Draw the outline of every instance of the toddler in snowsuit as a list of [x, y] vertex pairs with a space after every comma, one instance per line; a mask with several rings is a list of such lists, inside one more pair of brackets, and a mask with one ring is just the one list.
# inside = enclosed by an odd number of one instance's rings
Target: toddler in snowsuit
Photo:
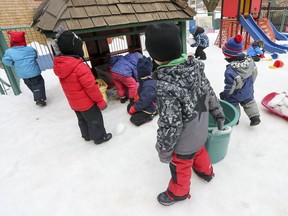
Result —
[[264, 51], [263, 47], [264, 43], [262, 40], [257, 40], [252, 43], [251, 47], [247, 49], [247, 55], [251, 56], [252, 58], [255, 62], [259, 62], [260, 60], [260, 58], [264, 58], [265, 57], [264, 55]]
[[62, 31], [61, 28], [56, 36], [56, 45], [58, 45], [61, 55], [54, 57], [54, 72], [59, 78], [62, 87], [71, 108], [76, 114], [82, 137], [87, 141], [94, 140], [94, 144], [100, 144], [109, 140], [112, 138], [112, 134], [106, 132], [101, 111], [107, 107], [107, 105], [99, 89], [96, 84], [95, 79], [89, 66], [83, 62], [84, 53], [82, 48], [83, 42], [74, 32], [68, 31]]
[[180, 37], [180, 29], [175, 24], [169, 22], [152, 24], [147, 27], [145, 33], [146, 40], [145, 42], [147, 51], [158, 65], [157, 69], [153, 74], [153, 78], [157, 80], [156, 96], [157, 102], [157, 110], [159, 115], [156, 147], [161, 162], [170, 164], [171, 178], [167, 190], [159, 194], [157, 198], [160, 203], [167, 206], [190, 197], [190, 181], [192, 173], [192, 168], [198, 176], [208, 182], [213, 178], [214, 174], [209, 155], [204, 147], [208, 136], [208, 121], [210, 112], [214, 118], [219, 130], [223, 128], [225, 117], [221, 106], [217, 97], [204, 73], [204, 63], [192, 57], [189, 60], [186, 54], [182, 54], [182, 43]]
[[190, 26], [189, 31], [193, 36], [195, 41], [195, 43], [189, 45], [192, 47], [197, 47], [194, 56], [196, 57], [194, 58], [199, 58], [201, 60], [206, 60], [207, 57], [205, 51], [204, 53], [204, 49], [208, 47], [209, 45], [209, 39], [207, 35], [205, 34], [205, 30], [202, 28], [198, 26]]
[[129, 53], [124, 56], [119, 55], [113, 56], [112, 56], [110, 60], [111, 70], [111, 75], [117, 91], [121, 103], [125, 103], [129, 98], [131, 103], [132, 101], [133, 103], [133, 98], [137, 90], [138, 85], [137, 80], [138, 82], [137, 73], [137, 65], [138, 59], [142, 57], [141, 53], [136, 52], [134, 53]]
[[139, 126], [152, 120], [156, 114], [156, 80], [153, 80], [151, 76], [153, 65], [151, 59], [144, 56], [138, 60], [137, 67], [139, 84], [137, 98], [134, 98], [134, 103], [129, 103], [127, 107], [127, 112], [131, 115], [130, 121], [137, 126]]
[[22, 78], [27, 87], [30, 89], [33, 94], [34, 100], [38, 106], [45, 106], [46, 104], [45, 99], [46, 101], [45, 83], [43, 77], [42, 77], [40, 68], [36, 60], [37, 58], [37, 51], [32, 47], [26, 45], [25, 32], [15, 32], [9, 31], [8, 33], [10, 36], [10, 44], [11, 48], [7, 49], [2, 59], [2, 63], [6, 65], [14, 68], [16, 73], [19, 78]]
[[229, 102], [237, 108], [240, 114], [240, 105], [243, 107], [246, 114], [250, 119], [250, 126], [254, 126], [260, 124], [260, 116], [257, 104], [254, 99], [254, 83], [257, 76], [257, 69], [256, 65], [251, 57], [243, 53], [243, 49], [242, 36], [237, 34], [235, 37], [231, 37], [222, 47], [222, 51], [225, 57], [225, 60], [229, 63], [226, 67], [225, 75], [225, 84], [224, 91], [220, 93], [220, 98]]

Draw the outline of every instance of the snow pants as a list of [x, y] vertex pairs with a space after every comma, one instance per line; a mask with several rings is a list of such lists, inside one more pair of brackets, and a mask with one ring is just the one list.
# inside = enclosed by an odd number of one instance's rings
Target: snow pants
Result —
[[202, 60], [206, 60], [207, 56], [206, 58], [206, 52], [205, 54], [204, 49], [207, 47], [203, 47], [199, 46], [196, 48], [195, 54], [195, 58], [201, 57], [199, 58]]
[[135, 79], [131, 76], [132, 77], [126, 77], [117, 73], [111, 72], [111, 75], [117, 91], [119, 97], [123, 97], [126, 96], [129, 98], [134, 98], [135, 93], [136, 94], [138, 86], [138, 84]]
[[41, 100], [41, 99], [46, 100], [45, 83], [43, 78], [41, 74], [35, 77], [23, 79], [23, 80], [26, 85], [31, 91], [33, 93], [34, 101]]
[[172, 178], [170, 180], [169, 185], [167, 191], [169, 196], [176, 200], [182, 200], [186, 199], [189, 195], [190, 189], [190, 182], [192, 174], [192, 168], [198, 172], [208, 176], [213, 172], [213, 168], [210, 161], [210, 158], [204, 145], [200, 150], [190, 155], [180, 155], [173, 153], [171, 162], [169, 165]]
[[84, 139], [99, 140], [103, 138], [106, 134], [106, 131], [104, 127], [103, 117], [100, 109], [95, 105], [93, 105], [89, 110], [85, 111], [75, 111], [78, 120], [78, 124], [81, 132], [81, 134]]

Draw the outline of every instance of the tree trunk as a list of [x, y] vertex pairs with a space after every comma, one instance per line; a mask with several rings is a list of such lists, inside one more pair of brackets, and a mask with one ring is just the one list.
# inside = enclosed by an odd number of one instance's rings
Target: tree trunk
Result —
[[218, 4], [220, 0], [203, 0], [204, 3], [209, 14], [209, 12], [214, 12], [214, 11], [218, 5]]

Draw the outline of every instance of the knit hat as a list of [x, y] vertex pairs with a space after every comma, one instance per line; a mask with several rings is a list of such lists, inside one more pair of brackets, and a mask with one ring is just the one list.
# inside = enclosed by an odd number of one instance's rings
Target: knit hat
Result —
[[232, 57], [236, 57], [242, 54], [243, 49], [242, 36], [243, 35], [236, 35], [235, 37], [231, 37], [224, 45], [223, 44], [222, 51], [225, 56]]
[[195, 33], [197, 28], [196, 27], [198, 26], [191, 26], [189, 27], [189, 31], [193, 36]]
[[138, 76], [139, 78], [151, 75], [151, 74], [153, 67], [153, 66], [151, 58], [143, 56], [143, 57], [138, 60], [137, 65]]
[[84, 56], [84, 53], [82, 47], [83, 43], [80, 37], [75, 34], [74, 32], [67, 30], [60, 34], [57, 39], [57, 43], [62, 54], [67, 55], [74, 55], [82, 57]]
[[10, 36], [10, 45], [11, 47], [16, 46], [26, 46], [25, 36], [25, 32], [18, 32], [8, 31], [8, 33]]
[[165, 23], [152, 24], [147, 27], [145, 31], [145, 38], [146, 38], [145, 42], [146, 48], [149, 53], [150, 57], [161, 62], [174, 60], [180, 57], [182, 53], [182, 43], [180, 37], [180, 29], [175, 24], [167, 22], [163, 22]]

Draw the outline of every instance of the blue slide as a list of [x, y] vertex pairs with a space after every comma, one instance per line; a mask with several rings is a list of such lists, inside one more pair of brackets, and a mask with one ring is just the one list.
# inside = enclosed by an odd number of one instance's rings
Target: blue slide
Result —
[[284, 41], [288, 40], [288, 35], [283, 33], [279, 32], [270, 20], [268, 20], [271, 27], [275, 36], [275, 39], [278, 40], [284, 40]]
[[243, 15], [240, 15], [240, 23], [244, 28], [251, 36], [254, 40], [262, 40], [264, 43], [264, 49], [269, 52], [272, 53], [276, 52], [277, 53], [286, 53], [287, 47], [279, 45], [271, 41], [268, 37], [257, 24], [254, 20], [249, 14], [248, 19], [245, 19]]

